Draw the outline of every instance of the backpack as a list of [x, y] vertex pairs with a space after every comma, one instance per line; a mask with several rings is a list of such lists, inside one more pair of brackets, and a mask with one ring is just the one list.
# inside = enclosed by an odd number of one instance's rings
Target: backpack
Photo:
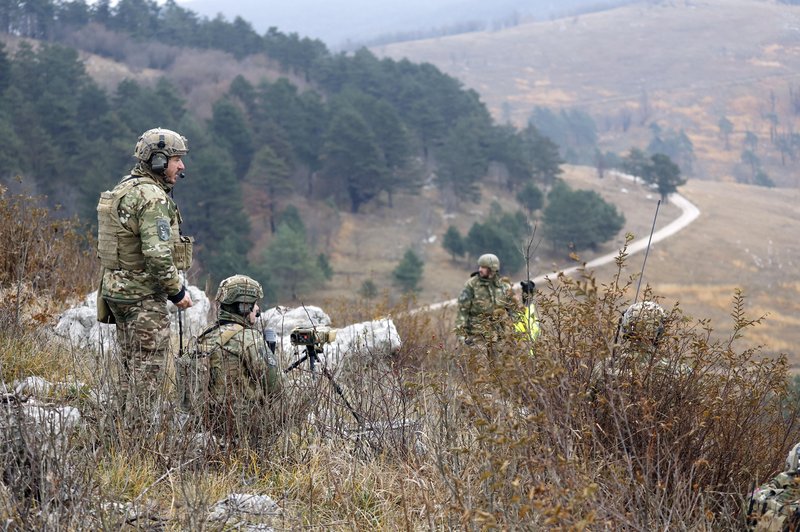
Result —
[[[175, 358], [176, 385], [177, 399], [179, 407], [183, 412], [198, 414], [204, 412], [209, 400], [210, 378], [210, 358], [215, 351], [225, 345], [235, 335], [243, 329], [241, 325], [235, 324], [232, 328], [221, 333], [219, 341], [210, 351], [200, 349], [200, 341], [195, 341], [193, 349]], [[200, 338], [219, 327], [219, 323], [203, 331]]]

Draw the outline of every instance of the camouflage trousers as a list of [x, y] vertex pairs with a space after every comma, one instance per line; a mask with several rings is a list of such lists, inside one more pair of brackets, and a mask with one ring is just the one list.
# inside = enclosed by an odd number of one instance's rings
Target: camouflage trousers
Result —
[[166, 369], [170, 350], [170, 322], [167, 310], [167, 298], [162, 295], [152, 295], [134, 303], [123, 303], [107, 301], [116, 321], [118, 352], [114, 358], [118, 363], [115, 368], [118, 373], [118, 390], [122, 404], [145, 406], [151, 406], [162, 400], [167, 389]]

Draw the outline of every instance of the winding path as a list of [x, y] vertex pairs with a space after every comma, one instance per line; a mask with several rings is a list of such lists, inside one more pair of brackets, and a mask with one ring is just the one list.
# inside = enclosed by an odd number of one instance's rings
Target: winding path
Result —
[[[700, 214], [700, 210], [686, 198], [678, 193], [674, 193], [669, 196], [669, 201], [681, 209], [682, 213], [679, 217], [667, 225], [653, 233], [651, 243], [656, 243], [674, 235], [692, 223]], [[594, 259], [586, 263], [585, 268], [594, 268], [614, 261], [620, 251], [616, 251]], [[649, 233], [647, 237], [635, 240], [628, 245], [627, 252], [629, 256], [636, 253], [643, 251], [648, 247]], [[580, 265], [571, 267], [560, 271], [543, 274], [533, 279], [536, 284], [540, 284], [550, 277], [562, 273], [569, 275], [584, 267]], [[415, 310], [414, 312], [437, 310], [444, 308], [457, 302], [456, 298], [449, 300], [425, 306]], [[633, 181], [633, 176], [616, 172], [616, 176]]]

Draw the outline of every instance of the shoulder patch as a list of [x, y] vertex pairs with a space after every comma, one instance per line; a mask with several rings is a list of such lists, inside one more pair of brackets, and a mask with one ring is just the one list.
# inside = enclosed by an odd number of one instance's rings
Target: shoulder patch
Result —
[[157, 222], [157, 233], [160, 240], [165, 242], [170, 240], [171, 233], [169, 221], [163, 218], [158, 218], [156, 224]]
[[471, 299], [471, 295], [468, 289], [464, 288], [466, 289], [463, 289], [459, 296], [458, 301], [458, 302], [463, 304], [467, 302]]

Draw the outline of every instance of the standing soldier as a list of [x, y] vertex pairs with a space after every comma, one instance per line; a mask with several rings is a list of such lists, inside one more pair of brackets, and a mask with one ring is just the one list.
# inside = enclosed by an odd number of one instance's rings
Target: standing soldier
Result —
[[169, 194], [185, 168], [182, 158], [188, 151], [187, 139], [172, 131], [156, 127], [142, 134], [135, 146], [134, 156], [138, 161], [128, 176], [123, 177], [113, 190], [102, 192], [98, 205], [98, 253], [103, 271], [98, 301], [98, 320], [116, 324], [117, 336], [121, 356], [120, 391], [123, 403], [138, 399], [149, 408], [165, 388], [165, 367], [170, 349], [170, 322], [167, 309], [167, 300], [172, 301], [180, 310], [192, 307], [192, 300], [186, 290], [179, 272], [190, 268], [192, 260], [192, 239], [180, 235], [181, 217], [176, 204]]
[[499, 275], [500, 262], [497, 256], [493, 254], [484, 254], [478, 258], [478, 271], [471, 274], [470, 278], [466, 283], [458, 299], [458, 310], [455, 331], [461, 341], [467, 344], [471, 344], [477, 340], [496, 341], [504, 332], [505, 328], [511, 325], [511, 317], [516, 305], [510, 283]]

